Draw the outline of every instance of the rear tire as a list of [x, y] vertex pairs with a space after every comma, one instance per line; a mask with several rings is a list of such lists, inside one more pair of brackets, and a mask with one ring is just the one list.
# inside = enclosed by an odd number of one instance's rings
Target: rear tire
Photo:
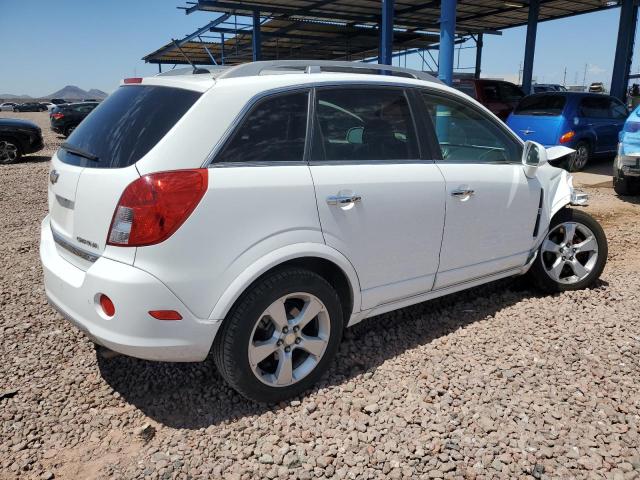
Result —
[[563, 208], [552, 219], [546, 236], [538, 251], [538, 255], [528, 274], [538, 288], [546, 292], [553, 293], [572, 290], [578, 290], [590, 287], [598, 280], [606, 264], [608, 252], [608, 248], [606, 236], [600, 224], [590, 215], [582, 211], [568, 208]]
[[589, 143], [585, 141], [581, 141], [577, 143], [575, 149], [576, 151], [574, 155], [568, 156], [564, 166], [567, 171], [571, 172], [575, 172], [583, 170], [589, 162], [591, 155], [591, 148]]
[[262, 403], [278, 402], [300, 394], [312, 386], [327, 369], [338, 349], [343, 330], [343, 316], [340, 299], [334, 288], [322, 277], [313, 272], [298, 268], [287, 268], [274, 271], [257, 280], [241, 297], [228, 315], [216, 337], [213, 347], [213, 356], [218, 369], [230, 386], [248, 399]]

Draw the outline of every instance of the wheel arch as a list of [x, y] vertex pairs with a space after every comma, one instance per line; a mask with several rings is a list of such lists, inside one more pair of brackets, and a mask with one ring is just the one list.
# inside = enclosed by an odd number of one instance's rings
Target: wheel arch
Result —
[[346, 257], [336, 250], [322, 244], [300, 244], [289, 246], [279, 249], [260, 259], [247, 268], [237, 277], [229, 285], [216, 303], [209, 317], [210, 320], [222, 321], [227, 315], [241, 296], [252, 284], [265, 275], [277, 269], [292, 266], [308, 269], [322, 276], [335, 288], [341, 300], [344, 314], [344, 322], [346, 326], [352, 314], [360, 311], [361, 301], [361, 293], [359, 281], [355, 270]]

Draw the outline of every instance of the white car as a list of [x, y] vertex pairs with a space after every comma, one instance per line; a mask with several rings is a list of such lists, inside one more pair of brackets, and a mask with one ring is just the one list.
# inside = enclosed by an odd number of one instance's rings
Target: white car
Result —
[[211, 351], [222, 376], [245, 397], [271, 403], [304, 392], [325, 372], [339, 345], [343, 330], [369, 317], [506, 277], [528, 273], [539, 286], [553, 292], [590, 287], [599, 278], [607, 258], [607, 242], [601, 226], [583, 211], [567, 207], [585, 202], [585, 196], [574, 191], [568, 173], [546, 163], [572, 151], [561, 146], [548, 150], [533, 142], [524, 143], [483, 106], [426, 74], [398, 68], [355, 63], [284, 61], [258, 62], [196, 74], [177, 74], [128, 79], [84, 120], [52, 159], [49, 180], [49, 214], [42, 223], [40, 252], [47, 296], [53, 306], [97, 343], [127, 355], [159, 361], [203, 361]]
[[17, 103], [11, 102], [7, 102], [0, 104], [0, 111], [13, 111], [15, 106], [17, 106]]

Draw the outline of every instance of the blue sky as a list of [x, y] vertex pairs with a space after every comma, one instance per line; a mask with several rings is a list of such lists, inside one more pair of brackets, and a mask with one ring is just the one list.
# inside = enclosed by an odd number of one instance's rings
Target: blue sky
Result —
[[[96, 88], [109, 92], [116, 88], [121, 78], [136, 75], [151, 75], [157, 73], [157, 66], [143, 64], [141, 57], [168, 42], [171, 37], [180, 38], [210, 21], [214, 14], [197, 12], [188, 16], [176, 8], [180, 0], [112, 0], [105, 2], [78, 0], [0, 0], [0, 52], [3, 67], [0, 73], [0, 93], [27, 94], [34, 96], [46, 95], [70, 83], [85, 89]], [[539, 24], [534, 74], [540, 83], [561, 83], [567, 67], [567, 84], [582, 83], [585, 68], [587, 64], [587, 84], [594, 81], [610, 82], [620, 9], [610, 10]], [[502, 36], [486, 35], [483, 59], [483, 75], [516, 80], [524, 52], [525, 28], [505, 30]], [[471, 49], [460, 52], [461, 67], [473, 67], [475, 51]], [[637, 74], [640, 56], [640, 47], [636, 47], [632, 72]], [[408, 65], [419, 65], [416, 61], [409, 59]]]

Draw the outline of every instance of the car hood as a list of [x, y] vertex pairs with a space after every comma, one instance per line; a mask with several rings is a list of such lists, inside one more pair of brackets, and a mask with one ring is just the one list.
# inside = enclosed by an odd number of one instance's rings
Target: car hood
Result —
[[40, 129], [34, 122], [19, 119], [7, 118], [0, 118], [0, 127], [26, 128], [29, 129], [39, 130]]

